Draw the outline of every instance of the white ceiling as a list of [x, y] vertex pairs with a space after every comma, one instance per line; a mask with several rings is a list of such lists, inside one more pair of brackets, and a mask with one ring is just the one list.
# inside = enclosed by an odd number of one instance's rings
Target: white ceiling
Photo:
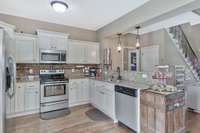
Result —
[[[174, 26], [183, 24], [188, 23], [192, 24], [190, 25], [195, 25], [200, 23], [200, 16], [192, 12], [188, 12], [184, 13], [174, 17], [172, 17], [168, 19], [155, 23], [151, 25], [146, 26], [141, 28], [140, 33], [141, 34], [143, 34], [155, 31], [162, 29], [167, 28]], [[129, 32], [135, 34], [138, 32], [134, 29], [133, 30]]]
[[69, 9], [64, 13], [63, 14], [57, 13], [51, 8], [50, 3], [51, 0], [0, 0], [0, 13], [8, 14], [11, 15], [18, 16], [44, 21], [60, 24], [72, 26], [86, 29], [95, 30], [96, 30], [108, 24], [124, 15], [137, 8], [145, 3], [150, 0], [61, 0], [64, 1], [69, 5]]

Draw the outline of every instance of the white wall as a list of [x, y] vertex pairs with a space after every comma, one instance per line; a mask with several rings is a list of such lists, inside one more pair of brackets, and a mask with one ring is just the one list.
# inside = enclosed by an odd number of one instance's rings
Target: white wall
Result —
[[[170, 64], [173, 65], [181, 65], [186, 66], [187, 70], [186, 68], [187, 77], [189, 78], [193, 77], [192, 76], [183, 59], [183, 57], [181, 57], [171, 39], [167, 33], [163, 28], [162, 30], [160, 30], [156, 31], [141, 35], [140, 38], [140, 43], [142, 47], [144, 47], [154, 45], [159, 45], [159, 64], [162, 65]], [[116, 70], [117, 67], [120, 66], [120, 68], [124, 68], [122, 53], [118, 53], [116, 48], [117, 46], [117, 38], [115, 37], [105, 38], [103, 47], [106, 48], [108, 47], [111, 48], [112, 52], [112, 66], [113, 70]], [[132, 34], [128, 34], [122, 37], [123, 46], [126, 47], [135, 47], [136, 40], [136, 36]]]
[[113, 35], [117, 33], [123, 33], [128, 31], [136, 26], [136, 25], [141, 24], [152, 19], [167, 13], [176, 9], [184, 6], [192, 2], [194, 2], [194, 0], [150, 0], [150, 1], [146, 3], [142, 6], [134, 10], [128, 14], [107, 25], [97, 31], [98, 35], [98, 41], [102, 41], [103, 38], [108, 36]]
[[194, 51], [200, 59], [200, 24], [193, 25], [187, 24], [185, 24], [181, 26], [183, 30], [186, 35], [188, 40], [189, 40], [190, 44]]

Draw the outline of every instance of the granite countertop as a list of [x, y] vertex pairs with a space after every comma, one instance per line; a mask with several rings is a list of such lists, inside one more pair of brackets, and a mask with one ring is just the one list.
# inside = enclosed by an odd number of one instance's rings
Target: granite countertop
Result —
[[144, 91], [146, 91], [158, 94], [163, 95], [167, 95], [165, 96], [175, 94], [177, 93], [184, 92], [184, 90], [170, 91], [156, 91], [151, 89], [147, 89]]
[[32, 76], [34, 77], [30, 79], [30, 78], [27, 77], [29, 76], [23, 76], [25, 77], [21, 77], [15, 81], [18, 83], [29, 82], [39, 82], [40, 80], [39, 76]]
[[147, 83], [138, 82], [134, 81], [130, 81], [122, 80], [118, 82], [119, 81], [112, 81], [100, 79], [95, 79], [93, 80], [100, 81], [110, 83], [116, 85], [122, 86], [126, 87], [131, 88], [142, 90], [145, 89], [149, 89], [149, 88], [151, 84]]
[[[127, 87], [131, 88], [140, 89], [140, 90], [143, 89], [148, 89], [151, 84], [143, 82], [144, 83], [134, 81], [130, 81], [122, 80], [118, 82], [119, 81], [111, 81], [103, 79], [97, 79], [94, 77], [69, 77], [69, 79], [88, 79], [98, 81], [109, 83], [116, 85]], [[39, 76], [35, 76], [34, 78], [30, 80], [28, 77], [22, 77], [19, 79], [17, 79], [17, 82], [35, 82], [40, 81], [40, 80]]]

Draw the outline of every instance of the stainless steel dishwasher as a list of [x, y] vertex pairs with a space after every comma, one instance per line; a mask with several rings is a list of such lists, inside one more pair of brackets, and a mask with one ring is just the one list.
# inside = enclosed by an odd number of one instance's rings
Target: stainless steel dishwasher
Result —
[[131, 88], [120, 86], [115, 86], [115, 94], [116, 102], [115, 100], [116, 108], [116, 116], [119, 122], [125, 125], [131, 129], [135, 132], [139, 132], [138, 129], [138, 123], [139, 125], [138, 118], [139, 118], [138, 109], [139, 108], [138, 103], [139, 98], [138, 97], [138, 90], [133, 88]]

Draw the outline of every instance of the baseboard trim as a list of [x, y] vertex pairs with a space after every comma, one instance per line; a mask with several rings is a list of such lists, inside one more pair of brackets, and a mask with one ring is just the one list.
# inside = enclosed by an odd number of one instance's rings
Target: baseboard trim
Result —
[[24, 116], [28, 115], [35, 114], [39, 113], [39, 109], [35, 110], [25, 112], [21, 112], [17, 113], [9, 114], [7, 116], [8, 119], [13, 118]]

